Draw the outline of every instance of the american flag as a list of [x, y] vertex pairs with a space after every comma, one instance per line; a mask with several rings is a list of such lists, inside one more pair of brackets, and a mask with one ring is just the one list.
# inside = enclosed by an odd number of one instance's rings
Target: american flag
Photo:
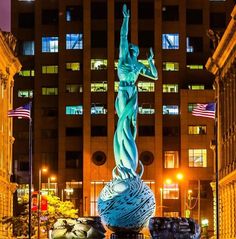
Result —
[[30, 119], [31, 117], [31, 103], [29, 103], [27, 104], [22, 106], [15, 109], [9, 110], [8, 113], [8, 117], [12, 117], [25, 118]]
[[210, 103], [206, 104], [197, 104], [197, 105], [194, 109], [193, 107], [192, 115], [197, 116], [210, 118], [215, 119], [215, 107], [216, 109], [215, 103]]

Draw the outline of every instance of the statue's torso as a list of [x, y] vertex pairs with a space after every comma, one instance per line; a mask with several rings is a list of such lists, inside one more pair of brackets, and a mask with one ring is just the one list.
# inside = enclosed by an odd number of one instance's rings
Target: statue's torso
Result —
[[120, 81], [124, 81], [129, 83], [131, 84], [133, 83], [134, 85], [142, 68], [142, 64], [141, 64], [136, 60], [132, 60], [130, 57], [126, 56], [128, 57], [119, 59], [118, 64], [118, 76]]

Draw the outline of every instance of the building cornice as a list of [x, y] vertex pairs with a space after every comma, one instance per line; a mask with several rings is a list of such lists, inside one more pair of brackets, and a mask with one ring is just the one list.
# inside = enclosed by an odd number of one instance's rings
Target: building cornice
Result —
[[205, 66], [207, 70], [211, 72], [212, 74], [216, 75], [219, 69], [221, 69], [225, 67], [227, 63], [232, 61], [232, 58], [235, 58], [236, 50], [236, 6], [235, 6], [231, 14], [231, 20], [226, 29], [219, 43], [212, 56], [208, 60]]

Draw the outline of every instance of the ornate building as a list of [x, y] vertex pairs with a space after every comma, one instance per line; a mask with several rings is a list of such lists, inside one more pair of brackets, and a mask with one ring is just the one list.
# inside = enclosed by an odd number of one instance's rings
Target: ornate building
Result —
[[[14, 52], [16, 40], [12, 34], [0, 31], [0, 54], [1, 58], [0, 63], [0, 186], [0, 218], [12, 215], [13, 203], [13, 193], [16, 188], [16, 184], [11, 182], [12, 171], [12, 145], [14, 141], [12, 134], [12, 120], [8, 118], [7, 114], [8, 110], [12, 108], [13, 102], [13, 90], [14, 82], [13, 77], [16, 73], [20, 71], [21, 65], [17, 57], [15, 56]], [[0, 224], [0, 239], [10, 238], [11, 234], [10, 231], [5, 228]]]
[[226, 239], [236, 238], [236, 208], [235, 204], [236, 200], [236, 100], [235, 96], [236, 90], [236, 31], [235, 33], [236, 25], [236, 5], [231, 14], [232, 19], [229, 23], [225, 32], [213, 54], [207, 61], [206, 68], [215, 75], [216, 96], [218, 104], [217, 112], [218, 114], [218, 152], [219, 178], [219, 230], [220, 238], [228, 238]]

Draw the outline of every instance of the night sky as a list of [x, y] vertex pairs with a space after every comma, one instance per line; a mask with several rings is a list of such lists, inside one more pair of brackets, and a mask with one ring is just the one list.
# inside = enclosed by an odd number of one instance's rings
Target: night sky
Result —
[[10, 20], [11, 22], [10, 13], [10, 0], [0, 0], [0, 27], [2, 31], [10, 31]]

